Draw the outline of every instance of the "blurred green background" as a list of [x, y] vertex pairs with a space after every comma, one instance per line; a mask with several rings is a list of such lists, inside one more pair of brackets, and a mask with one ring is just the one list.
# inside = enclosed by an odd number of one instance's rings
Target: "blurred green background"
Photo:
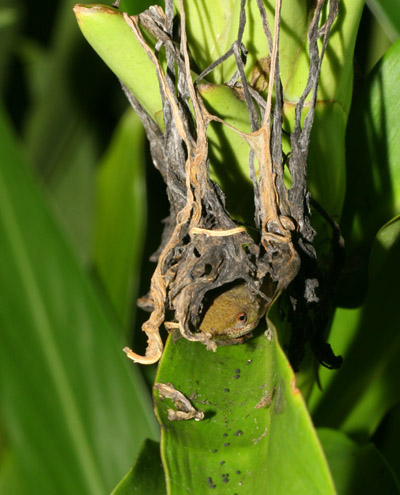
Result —
[[[159, 434], [152, 410], [148, 384], [137, 367], [133, 367], [122, 352], [122, 348], [131, 338], [134, 330], [135, 303], [141, 279], [146, 292], [152, 265], [145, 262], [141, 276], [143, 247], [147, 257], [158, 247], [159, 230], [146, 236], [147, 209], [154, 225], [158, 225], [167, 210], [162, 181], [149, 165], [145, 168], [148, 154], [142, 126], [128, 106], [118, 81], [83, 39], [72, 10], [73, 1], [19, 2], [0, 2], [0, 211], [0, 493], [96, 494], [109, 493], [130, 466], [145, 438], [158, 439]], [[146, 173], [159, 203], [146, 202]], [[136, 12], [144, 10], [149, 2], [135, 2]]]
[[[153, 416], [149, 390], [154, 369], [142, 370], [128, 362], [121, 350], [127, 340], [140, 352], [144, 350], [144, 341], [139, 328], [144, 315], [136, 314], [134, 300], [147, 291], [153, 266], [147, 259], [158, 248], [161, 221], [168, 209], [163, 183], [151, 164], [141, 124], [130, 110], [117, 80], [82, 37], [72, 11], [74, 2], [44, 0], [40, 2], [0, 0], [0, 493], [24, 494], [104, 494], [109, 492], [126, 472], [145, 438], [158, 439], [158, 428]], [[355, 97], [374, 65], [397, 39], [400, 29], [400, 2], [370, 1], [364, 12], [356, 48], [355, 73]], [[392, 461], [392, 467], [399, 475], [400, 465], [394, 439], [399, 437], [399, 405], [371, 430], [375, 441]], [[321, 426], [337, 426], [324, 411], [324, 402], [316, 399], [311, 404]], [[131, 13], [138, 13], [151, 5], [149, 1], [130, 0], [120, 5]]]

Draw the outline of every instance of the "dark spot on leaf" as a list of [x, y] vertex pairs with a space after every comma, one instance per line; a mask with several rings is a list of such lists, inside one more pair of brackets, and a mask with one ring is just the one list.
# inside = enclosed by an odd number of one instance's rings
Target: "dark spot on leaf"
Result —
[[234, 376], [233, 379], [239, 379], [240, 377], [240, 375], [238, 374]]
[[239, 430], [233, 435], [238, 436], [240, 436], [244, 433], [240, 430]]
[[212, 453], [216, 453], [218, 450], [219, 449], [214, 449], [213, 448]]
[[227, 437], [229, 435], [227, 433], [223, 433], [223, 437]]
[[207, 480], [209, 488], [214, 489], [216, 488], [216, 486], [213, 482], [212, 478], [211, 477], [207, 477]]
[[221, 462], [220, 460], [220, 465], [226, 464], [224, 463], [226, 462], [222, 460]]
[[235, 373], [239, 374], [240, 373], [240, 369], [235, 369]]
[[242, 473], [240, 472], [242, 471], [238, 470], [237, 469], [236, 474], [240, 475]]
[[227, 447], [231, 444], [228, 442], [223, 444], [225, 445], [223, 446]]
[[230, 391], [227, 387], [226, 389], [225, 387], [224, 392], [229, 392]]
[[222, 476], [222, 480], [224, 483], [228, 483], [229, 481], [229, 473], [224, 474], [220, 475]]

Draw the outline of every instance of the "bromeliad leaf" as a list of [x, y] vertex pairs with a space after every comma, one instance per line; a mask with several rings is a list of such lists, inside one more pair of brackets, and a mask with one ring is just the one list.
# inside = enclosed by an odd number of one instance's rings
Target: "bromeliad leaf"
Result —
[[[317, 425], [338, 428], [354, 437], [364, 440], [371, 436], [384, 416], [400, 399], [399, 390], [397, 386], [400, 370], [398, 357], [400, 350], [400, 341], [398, 329], [400, 325], [400, 317], [397, 309], [398, 291], [398, 282], [400, 275], [400, 217], [397, 216], [380, 230], [373, 245], [369, 267], [370, 274], [367, 297], [361, 307], [353, 310], [339, 308], [334, 319], [331, 334], [331, 341], [345, 357], [343, 367], [333, 375], [327, 374], [325, 370], [321, 370], [322, 392], [315, 390], [310, 403], [310, 407]], [[338, 393], [341, 398], [340, 402], [333, 399]]]
[[121, 351], [120, 332], [107, 317], [89, 281], [63, 238], [21, 156], [9, 126], [0, 111], [0, 236], [0, 315], [1, 321], [0, 344], [0, 406], [8, 443], [16, 462], [23, 495], [32, 493], [32, 480], [35, 480], [35, 490], [43, 495], [81, 493], [92, 495], [107, 493], [126, 470], [144, 438], [158, 436], [147, 392], [138, 371], [129, 369]]
[[160, 444], [151, 440], [146, 440], [144, 443], [132, 468], [118, 484], [110, 495], [141, 495], [145, 494], [158, 495], [166, 495], [165, 479], [160, 457]]
[[169, 419], [171, 409], [177, 410], [177, 406], [170, 400], [166, 399], [155, 390], [155, 401], [156, 413], [161, 425], [161, 441], [162, 455], [169, 495], [177, 495], [191, 491], [197, 495], [242, 493], [247, 495], [264, 493], [276, 495], [286, 495], [294, 492], [298, 495], [327, 495], [336, 493], [324, 456], [301, 395], [296, 386], [295, 377], [286, 358], [279, 345], [272, 323], [266, 335], [260, 334], [247, 343], [236, 346], [218, 347], [216, 353], [208, 352], [203, 345], [182, 339], [174, 343], [170, 336], [156, 378], [156, 383], [171, 384], [191, 401], [194, 409], [204, 413], [204, 419], [179, 421]]
[[144, 166], [144, 131], [140, 119], [130, 109], [123, 117], [115, 132], [110, 146], [100, 164], [97, 179], [97, 192], [93, 256], [96, 270], [117, 314], [126, 330], [132, 327], [131, 322], [134, 315], [132, 309], [132, 300], [136, 300], [138, 287], [138, 275], [143, 246], [146, 216]]

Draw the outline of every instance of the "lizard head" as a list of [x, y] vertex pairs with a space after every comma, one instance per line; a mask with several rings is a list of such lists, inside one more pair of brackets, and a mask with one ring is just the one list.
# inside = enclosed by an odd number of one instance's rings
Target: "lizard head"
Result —
[[258, 324], [260, 320], [265, 314], [267, 307], [267, 301], [260, 295], [252, 293], [245, 282], [240, 282], [218, 290], [213, 297], [210, 297], [206, 305], [204, 315], [200, 321], [199, 330], [210, 335], [213, 340], [222, 342], [236, 339], [250, 333]]

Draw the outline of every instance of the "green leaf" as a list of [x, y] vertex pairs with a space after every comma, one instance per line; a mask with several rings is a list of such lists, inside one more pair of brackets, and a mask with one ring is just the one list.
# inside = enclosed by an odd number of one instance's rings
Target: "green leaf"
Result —
[[370, 75], [365, 85], [355, 99], [349, 119], [347, 138], [347, 192], [341, 225], [347, 248], [348, 257], [346, 270], [347, 274], [343, 286], [343, 304], [358, 304], [360, 297], [353, 301], [357, 295], [362, 297], [365, 293], [366, 281], [366, 269], [371, 245], [378, 229], [400, 211], [400, 169], [398, 165], [400, 158], [400, 123], [398, 117], [400, 110], [400, 91], [398, 81], [400, 77], [400, 39], [387, 53], [382, 61]]
[[295, 384], [295, 377], [277, 341], [276, 334], [271, 323], [268, 336], [261, 334], [242, 345], [219, 347], [215, 353], [209, 351], [201, 344], [181, 339], [175, 343], [169, 338], [156, 378], [156, 383], [171, 384], [188, 398], [196, 409], [203, 411], [205, 416], [203, 420], [172, 421], [168, 419], [168, 408], [176, 409], [169, 399], [163, 399], [156, 391], [155, 402], [156, 413], [161, 425], [161, 446], [168, 491], [171, 495], [192, 492], [198, 495], [209, 494], [212, 487], [212, 494], [256, 494], [263, 493], [276, 495], [289, 493], [323, 495], [336, 493], [319, 443], [300, 393]]
[[144, 165], [144, 129], [137, 115], [130, 109], [124, 116], [116, 130], [109, 148], [101, 163], [97, 179], [97, 194], [94, 241], [94, 260], [95, 266], [117, 313], [123, 323], [125, 328], [129, 328], [132, 317], [132, 303], [137, 294], [146, 218], [146, 213]]
[[165, 479], [160, 456], [160, 444], [150, 440], [146, 440], [140, 451], [136, 460], [132, 468], [113, 491], [111, 495], [142, 495], [146, 494], [157, 495], [166, 495]]
[[161, 98], [155, 69], [148, 57], [136, 39], [130, 28], [124, 19], [122, 14], [114, 9], [99, 5], [91, 5], [87, 6], [78, 4], [73, 8], [81, 31], [89, 43], [109, 67], [137, 98], [153, 119], [157, 121], [157, 115], [162, 109]]
[[[247, 143], [232, 130], [219, 123], [211, 123], [207, 130], [207, 136], [209, 140], [210, 170], [210, 175], [213, 180], [219, 183], [227, 196], [228, 210], [239, 220], [252, 224], [254, 215], [254, 197], [253, 188], [249, 176], [248, 165], [249, 147]], [[222, 85], [207, 84], [199, 88], [200, 93], [208, 109], [216, 115], [223, 117], [225, 121], [234, 127], [244, 132], [251, 132], [246, 104], [237, 98], [234, 91], [229, 87]]]
[[85, 275], [61, 235], [24, 163], [5, 118], [0, 112], [0, 322], [0, 414], [7, 443], [16, 460], [24, 495], [32, 492], [32, 479], [35, 492], [45, 495], [80, 493], [97, 495], [108, 492], [127, 469], [145, 437], [156, 437], [157, 432], [146, 390], [137, 370], [132, 370], [121, 350], [120, 329], [108, 319]]
[[400, 352], [400, 314], [398, 310], [398, 283], [400, 276], [400, 215], [380, 229], [373, 246], [370, 261], [370, 274], [367, 297], [361, 308], [353, 310], [337, 309], [329, 339], [335, 351], [343, 355], [344, 362], [340, 370], [333, 372], [321, 369], [322, 393], [315, 389], [309, 405], [316, 425], [337, 428], [354, 437], [365, 439], [369, 438], [389, 409], [400, 400], [400, 391], [398, 385], [400, 377], [400, 365], [398, 357]]
[[119, 6], [119, 11], [122, 12], [126, 12], [130, 14], [128, 15], [134, 15], [139, 13], [150, 7], [152, 5], [154, 5], [154, 1], [150, 0], [121, 0]]
[[318, 434], [334, 478], [337, 491], [340, 495], [362, 495], [376, 493], [396, 495], [400, 493], [400, 487], [396, 479], [383, 458], [373, 444], [369, 443], [361, 445], [356, 444], [345, 435], [337, 431], [328, 429], [318, 429]]
[[367, 0], [367, 4], [389, 37], [393, 42], [397, 40], [400, 34], [400, 0]]
[[9, 493], [15, 495], [25, 495], [22, 481], [21, 482], [22, 473], [19, 472], [19, 467], [13, 453], [9, 448], [4, 445], [1, 445], [0, 472], [0, 493]]
[[326, 104], [333, 98], [334, 102], [342, 107], [347, 116], [348, 114], [352, 98], [353, 88], [353, 57], [359, 25], [364, 6], [364, 0], [343, 0], [339, 2], [339, 13], [331, 32], [325, 56], [322, 65], [318, 93], [318, 100]]
[[[335, 220], [339, 220], [344, 203], [346, 164], [344, 139], [352, 95], [353, 83], [353, 56], [357, 33], [363, 7], [365, 0], [346, 0], [339, 2], [339, 13], [331, 32], [326, 52], [322, 63], [314, 121], [309, 149], [308, 162], [308, 185], [313, 196]], [[308, 72], [309, 55], [302, 51], [286, 86], [284, 95], [286, 102], [285, 109], [289, 117], [293, 111], [291, 107], [298, 99], [305, 86]], [[315, 225], [318, 232], [321, 228], [319, 225]]]
[[[347, 116], [341, 105], [321, 102], [316, 105], [315, 118], [315, 124], [312, 133], [309, 155], [308, 185], [314, 198], [335, 218], [339, 218], [345, 194], [345, 154], [344, 141]], [[253, 216], [253, 190], [249, 179], [248, 164], [249, 147], [240, 136], [229, 128], [218, 123], [212, 123], [207, 130], [210, 145], [209, 149], [211, 163], [210, 170], [211, 178], [219, 183], [227, 194], [228, 202], [228, 209], [240, 219], [245, 218], [249, 224]], [[233, 89], [220, 85], [208, 84], [200, 87], [200, 93], [210, 111], [221, 117], [232, 126], [244, 132], [250, 132], [247, 109], [245, 103], [237, 98]], [[289, 102], [284, 110], [285, 116], [289, 122], [294, 122], [294, 107]], [[284, 143], [288, 152], [288, 143]]]
[[[189, 47], [197, 66], [200, 70], [204, 69], [230, 49], [237, 36], [240, 10], [240, 0], [200, 0], [195, 2], [184, 1], [187, 26]], [[364, 0], [348, 0], [342, 2], [339, 17], [330, 38], [329, 46], [322, 69], [319, 100], [336, 101], [348, 111], [351, 99], [352, 87], [352, 59], [358, 26], [361, 16]], [[308, 72], [309, 57], [306, 49], [307, 35], [311, 12], [310, 4], [302, 1], [293, 0], [282, 3], [280, 39], [280, 71], [286, 102], [297, 102], [306, 84]], [[249, 51], [246, 66], [246, 74], [248, 79], [257, 62], [268, 55], [268, 47], [256, 2], [246, 2], [246, 16], [247, 22], [242, 41]], [[206, 77], [209, 82], [221, 84], [227, 82], [234, 74], [236, 68], [233, 55]], [[273, 3], [266, 5], [269, 24], [273, 32], [274, 14]], [[175, 8], [179, 12], [179, 2], [174, 0]]]
[[74, 0], [61, 0], [57, 5], [55, 20], [49, 31], [51, 35], [47, 44], [43, 45], [28, 35], [16, 44], [21, 65], [25, 70], [25, 82], [30, 96], [29, 105], [25, 110], [22, 124], [24, 145], [30, 158], [30, 162], [39, 172], [53, 205], [58, 218], [71, 238], [82, 259], [88, 263], [91, 245], [92, 209], [94, 195], [94, 170], [99, 154], [99, 144], [96, 140], [96, 123], [90, 123], [90, 108], [97, 109], [102, 90], [107, 87], [103, 82], [105, 78], [100, 76], [96, 85], [82, 78], [83, 66], [94, 77], [96, 73], [96, 59], [93, 64], [86, 56], [85, 51], [86, 46], [81, 36], [71, 12]]
[[[332, 33], [322, 66], [318, 98], [309, 152], [309, 186], [314, 198], [335, 218], [339, 219], [342, 209], [345, 191], [345, 154], [344, 139], [352, 92], [353, 65], [352, 60], [358, 26], [362, 12], [363, 0], [346, 2], [346, 16], [341, 10]], [[290, 130], [294, 119], [294, 106], [306, 85], [309, 63], [305, 43], [309, 20], [309, 12], [305, 3], [293, 1], [283, 3], [280, 45], [280, 68], [285, 101], [284, 108], [286, 130]], [[198, 66], [204, 68], [229, 49], [237, 30], [239, 2], [218, 1], [216, 5], [225, 15], [216, 15], [219, 20], [210, 27], [202, 21], [213, 13], [210, 1], [204, 0], [199, 2], [186, 2], [189, 45]], [[219, 130], [217, 125], [212, 125], [208, 132], [211, 144], [211, 164], [215, 174], [213, 178], [223, 185], [224, 190], [234, 198], [242, 197], [237, 191], [248, 176], [248, 149], [232, 131]], [[245, 103], [239, 100], [234, 92], [225, 87], [207, 84], [199, 89], [203, 97], [217, 115], [225, 119], [232, 125], [249, 132], [249, 127]], [[249, 2], [247, 16], [248, 23], [243, 40], [249, 51], [246, 68], [250, 74], [253, 64], [267, 53], [266, 43], [255, 2]], [[226, 81], [234, 70], [231, 56], [232, 69], [227, 69], [227, 62], [207, 77], [218, 82]], [[233, 211], [243, 209], [243, 205], [249, 204], [251, 191], [246, 190], [241, 204], [233, 204]], [[229, 31], [229, 38], [223, 37]], [[235, 177], [242, 172], [243, 176]]]

